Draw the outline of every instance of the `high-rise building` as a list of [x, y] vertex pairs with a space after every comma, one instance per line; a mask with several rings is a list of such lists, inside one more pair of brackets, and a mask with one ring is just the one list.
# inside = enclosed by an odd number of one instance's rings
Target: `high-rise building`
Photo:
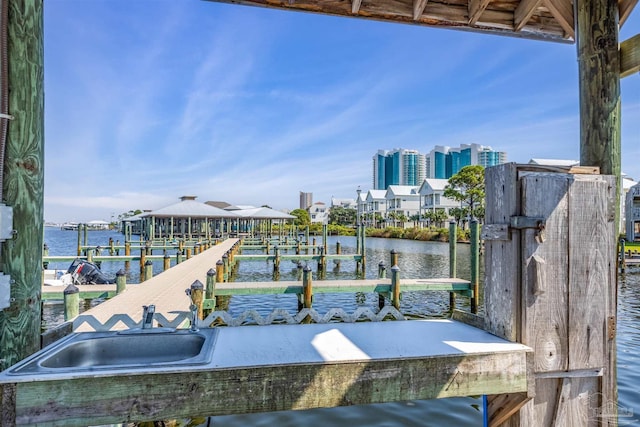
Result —
[[420, 153], [416, 150], [398, 148], [391, 150], [379, 150], [373, 157], [373, 189], [385, 189], [390, 185], [404, 185], [419, 186], [426, 177], [426, 159], [425, 155]]
[[481, 165], [485, 167], [493, 166], [507, 162], [507, 152], [494, 151], [491, 147], [475, 144], [463, 144], [459, 147], [453, 148], [446, 146], [436, 146], [429, 154], [426, 161], [427, 169], [426, 174], [428, 178], [447, 179], [461, 170], [464, 166], [475, 165]]
[[313, 196], [311, 192], [302, 192], [301, 190], [300, 195], [300, 209], [307, 210], [313, 205]]

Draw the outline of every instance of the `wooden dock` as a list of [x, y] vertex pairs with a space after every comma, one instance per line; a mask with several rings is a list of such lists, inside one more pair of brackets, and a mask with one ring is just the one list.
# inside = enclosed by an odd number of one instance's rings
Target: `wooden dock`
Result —
[[[168, 319], [175, 318], [177, 314], [188, 312], [190, 298], [184, 293], [194, 281], [198, 280], [202, 283], [206, 283], [207, 272], [211, 269], [215, 270], [216, 264], [236, 243], [238, 239], [228, 239], [219, 244], [157, 275], [150, 279], [135, 286], [131, 286], [123, 293], [116, 296], [85, 312], [74, 321], [74, 325], [80, 325], [75, 331], [88, 331], [93, 330], [88, 324], [82, 324], [84, 318], [91, 317], [96, 321], [103, 324], [107, 322], [114, 316], [124, 313], [134, 319], [141, 319], [144, 305], [155, 305], [156, 313], [161, 315]], [[116, 330], [128, 328], [120, 322], [114, 325], [111, 329]]]

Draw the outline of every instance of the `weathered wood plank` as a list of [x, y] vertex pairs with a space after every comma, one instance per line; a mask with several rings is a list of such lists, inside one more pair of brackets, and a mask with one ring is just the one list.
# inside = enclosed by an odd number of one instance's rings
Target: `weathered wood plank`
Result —
[[571, 2], [564, 0], [544, 0], [544, 3], [554, 17], [560, 24], [570, 37], [575, 39], [575, 33], [574, 14]]
[[639, 0], [619, 0], [619, 10], [620, 12], [619, 25], [621, 29], [637, 4]]
[[638, 34], [626, 40], [620, 44], [620, 77], [623, 78], [640, 72], [640, 34]]
[[468, 24], [473, 25], [477, 23], [480, 17], [484, 12], [489, 4], [491, 0], [469, 0], [469, 19]]
[[428, 1], [429, 0], [414, 0], [413, 7], [413, 19], [417, 21], [423, 13]]
[[522, 215], [529, 217], [539, 217], [546, 218], [544, 242], [541, 241], [537, 230], [529, 229], [524, 230], [522, 260], [526, 263], [522, 275], [523, 308], [522, 341], [535, 349], [535, 372], [563, 370], [568, 369], [568, 288], [569, 274], [568, 270], [569, 260], [566, 236], [569, 230], [568, 219], [568, 188], [573, 175], [562, 174], [530, 173], [522, 177]]
[[569, 192], [569, 226], [568, 241], [572, 268], [569, 277], [569, 369], [602, 368], [605, 362], [606, 320], [607, 316], [609, 287], [616, 285], [610, 281], [612, 265], [610, 261], [614, 259], [616, 250], [615, 216], [615, 178], [608, 176], [586, 176], [576, 175]]
[[488, 400], [488, 413], [491, 414], [489, 421], [489, 426], [492, 427], [502, 425], [525, 404], [533, 397], [528, 396], [526, 392], [506, 394], [487, 396]]
[[542, 0], [522, 0], [518, 5], [514, 13], [513, 24], [514, 22], [514, 31], [521, 31], [531, 18], [536, 10], [539, 6]]
[[41, 261], [43, 253], [44, 126], [43, 27], [43, 0], [30, 1], [22, 0], [5, 0], [2, 5], [8, 8], [8, 77], [9, 93], [8, 110], [14, 118], [8, 125], [8, 134], [5, 148], [2, 201], [13, 208], [13, 228], [16, 236], [2, 244], [1, 262], [3, 273], [11, 277], [11, 305], [0, 312], [0, 346], [2, 353], [0, 369], [4, 369], [38, 350], [40, 343], [40, 313]]
[[[485, 316], [485, 328], [490, 332], [511, 341], [517, 341], [521, 338], [518, 333], [520, 322], [520, 289], [519, 285], [520, 277], [519, 269], [520, 261], [520, 230], [512, 230], [511, 241], [485, 241], [485, 289], [484, 294]], [[487, 204], [485, 218], [486, 224], [509, 224], [511, 216], [519, 215], [519, 183], [517, 179], [517, 166], [513, 163], [487, 168], [485, 174]]]

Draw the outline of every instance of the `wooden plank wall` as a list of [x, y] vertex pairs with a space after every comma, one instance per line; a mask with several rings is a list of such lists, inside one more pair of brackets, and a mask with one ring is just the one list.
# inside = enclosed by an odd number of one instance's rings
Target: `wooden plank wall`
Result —
[[[496, 206], [504, 212], [504, 202], [493, 204], [493, 197], [500, 197], [496, 190], [509, 178], [520, 197], [520, 215], [532, 218], [545, 218], [545, 227], [542, 233], [536, 229], [522, 229], [519, 236], [512, 229], [510, 243], [521, 247], [521, 276], [513, 282], [520, 290], [520, 299], [515, 305], [504, 296], [518, 291], [501, 282], [514, 280], [514, 272], [498, 264], [504, 254], [494, 250], [495, 246], [508, 247], [508, 243], [492, 241], [487, 243], [487, 288], [485, 294], [487, 321], [494, 333], [520, 327], [519, 332], [511, 334], [520, 337], [519, 341], [534, 348], [535, 397], [503, 425], [510, 426], [557, 425], [585, 426], [613, 423], [605, 411], [617, 402], [615, 364], [615, 333], [611, 331], [615, 321], [617, 300], [616, 295], [615, 246], [616, 180], [612, 176], [520, 171], [517, 180], [511, 166], [488, 169], [487, 202], [487, 222], [506, 219], [496, 217]], [[504, 294], [502, 299], [493, 294]], [[508, 195], [514, 190], [504, 190]]]

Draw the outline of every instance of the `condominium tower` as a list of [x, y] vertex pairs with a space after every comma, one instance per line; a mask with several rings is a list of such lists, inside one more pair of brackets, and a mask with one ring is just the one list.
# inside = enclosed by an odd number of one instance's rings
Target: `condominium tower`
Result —
[[425, 155], [420, 153], [416, 150], [398, 148], [391, 150], [379, 150], [373, 157], [373, 189], [378, 189], [385, 190], [390, 185], [404, 185], [419, 186], [426, 177], [426, 160]]
[[475, 144], [461, 144], [460, 147], [454, 148], [446, 146], [436, 146], [428, 155], [426, 161], [426, 173], [428, 178], [447, 179], [461, 170], [464, 166], [473, 165], [481, 165], [485, 167], [493, 166], [507, 162], [507, 152], [494, 151], [491, 147]]
[[313, 205], [313, 196], [311, 192], [304, 192], [300, 191], [300, 209], [307, 210]]

